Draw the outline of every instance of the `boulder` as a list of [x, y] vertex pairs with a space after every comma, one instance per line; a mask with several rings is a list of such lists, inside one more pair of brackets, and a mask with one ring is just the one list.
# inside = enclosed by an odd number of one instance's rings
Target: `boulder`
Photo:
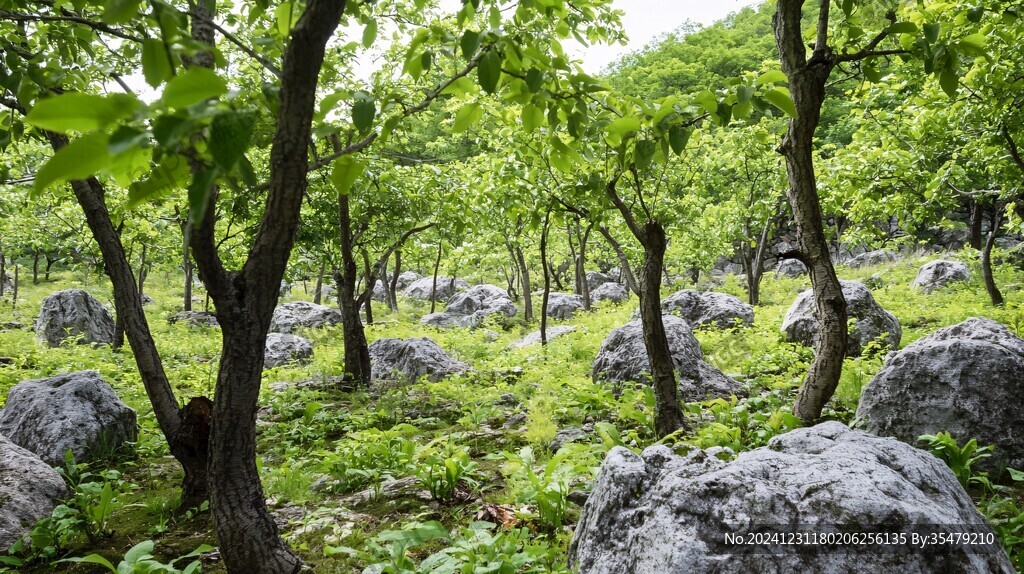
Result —
[[[561, 336], [575, 331], [576, 327], [569, 325], [552, 325], [547, 327], [547, 338], [549, 342], [553, 339], [557, 338]], [[525, 336], [518, 341], [512, 343], [508, 348], [520, 348], [541, 343], [541, 336], [540, 331], [535, 331]]]
[[549, 294], [547, 309], [547, 316], [552, 318], [565, 320], [571, 318], [576, 312], [584, 308], [584, 301], [581, 295], [565, 293], [554, 292]]
[[483, 323], [485, 316], [467, 315], [445, 312], [435, 312], [422, 317], [420, 322], [425, 325], [445, 329], [465, 328], [470, 329], [477, 327]]
[[[833, 421], [775, 436], [767, 446], [742, 453], [731, 462], [722, 461], [709, 452], [696, 449], [681, 457], [662, 444], [646, 448], [640, 456], [623, 447], [612, 448], [602, 465], [591, 494], [584, 507], [569, 550], [569, 565], [581, 574], [624, 574], [655, 572], [667, 574], [826, 573], [859, 572], [878, 574], [932, 574], [940, 572], [1012, 574], [1014, 570], [997, 537], [992, 545], [920, 548], [911, 541], [913, 533], [964, 532], [992, 534], [992, 530], [946, 464], [930, 454], [895, 440], [853, 430]], [[794, 545], [791, 541], [827, 533], [860, 533], [905, 534], [902, 544]], [[782, 535], [782, 545], [746, 546], [727, 541], [727, 537], [747, 534]]]
[[182, 311], [168, 318], [168, 322], [172, 324], [183, 322], [191, 326], [200, 327], [215, 327], [220, 325], [215, 314], [204, 311]]
[[943, 260], [934, 260], [921, 267], [917, 275], [911, 284], [911, 287], [919, 289], [925, 293], [930, 293], [935, 290], [957, 281], [965, 282], [969, 280], [970, 274], [966, 265], [962, 262]]
[[606, 282], [590, 291], [590, 296], [591, 304], [596, 304], [603, 301], [610, 301], [617, 304], [627, 301], [630, 296], [629, 290], [623, 285], [612, 282]]
[[338, 310], [325, 306], [303, 301], [295, 301], [280, 305], [274, 311], [270, 326], [269, 332], [288, 333], [301, 328], [318, 328], [342, 323], [342, 315]]
[[146, 293], [141, 294], [141, 300], [143, 304], [143, 305], [147, 305], [155, 303], [156, 301]]
[[615, 282], [615, 280], [611, 275], [595, 271], [588, 271], [585, 275], [588, 289], [592, 291], [605, 284]]
[[421, 323], [443, 328], [472, 328], [481, 325], [490, 315], [501, 314], [512, 318], [519, 310], [512, 301], [505, 290], [495, 286], [486, 284], [473, 286], [467, 290], [457, 293], [450, 298], [444, 312], [430, 314], [422, 318]]
[[797, 278], [808, 273], [806, 266], [800, 261], [795, 259], [783, 259], [778, 264], [775, 271], [775, 278], [783, 277], [788, 278]]
[[382, 280], [379, 279], [375, 282], [371, 297], [373, 301], [382, 302], [387, 302], [387, 288]]
[[738, 324], [752, 325], [754, 321], [753, 308], [732, 295], [715, 292], [703, 292], [692, 290], [681, 290], [664, 299], [661, 304], [662, 313], [679, 316], [688, 322], [691, 327], [710, 325], [722, 328], [734, 327]]
[[313, 345], [311, 341], [293, 334], [268, 333], [265, 348], [264, 366], [269, 369], [293, 362], [310, 358], [313, 354]]
[[[859, 356], [868, 343], [884, 336], [883, 343], [891, 350], [897, 349], [902, 336], [902, 329], [897, 318], [878, 304], [867, 287], [857, 281], [841, 280], [842, 291], [846, 300], [848, 317], [855, 320], [848, 331], [848, 356]], [[807, 289], [796, 298], [783, 319], [782, 329], [788, 341], [812, 347], [816, 346], [818, 335], [818, 324], [812, 289]]]
[[1024, 341], [1000, 323], [984, 318], [971, 318], [959, 324], [944, 328], [911, 344], [887, 360], [879, 372], [864, 389], [856, 415], [866, 421], [866, 430], [876, 434], [894, 437], [918, 446], [918, 436], [946, 431], [963, 443], [975, 437], [981, 445], [995, 445], [994, 457], [981, 462], [989, 468], [1024, 468], [1024, 419], [1020, 411], [1020, 401], [1024, 394]]
[[886, 263], [890, 263], [895, 261], [899, 258], [896, 253], [889, 250], [881, 249], [859, 254], [848, 261], [848, 266], [852, 268], [858, 268], [878, 265]]
[[13, 544], [26, 535], [37, 521], [50, 516], [52, 511], [68, 493], [63, 479], [56, 471], [37, 456], [12, 442], [4, 436], [0, 434], [0, 553], [4, 553]]
[[457, 292], [468, 288], [469, 286], [467, 282], [461, 279], [455, 279], [445, 276], [437, 276], [437, 293], [433, 294], [433, 277], [424, 277], [417, 279], [409, 284], [405, 289], [405, 295], [411, 298], [429, 301], [433, 298], [436, 301], [445, 301], [449, 299]]
[[554, 438], [549, 443], [548, 448], [552, 454], [556, 453], [564, 445], [585, 439], [588, 435], [583, 429], [576, 427], [569, 427], [558, 430]]
[[383, 380], [399, 378], [407, 382], [415, 382], [425, 375], [430, 382], [440, 381], [450, 376], [471, 370], [470, 366], [449, 356], [437, 343], [427, 337], [403, 339], [389, 338], [377, 340], [369, 346], [372, 379]]
[[114, 340], [115, 322], [109, 311], [95, 298], [82, 289], [66, 289], [52, 294], [44, 299], [41, 310], [35, 325], [37, 336], [51, 347], [59, 346], [67, 337], [81, 335], [83, 343], [111, 344]]
[[420, 275], [415, 272], [411, 271], [406, 271], [399, 274], [397, 280], [396, 289], [403, 289], [407, 288], [410, 284], [420, 278]]
[[125, 405], [106, 381], [96, 371], [79, 371], [50, 378], [22, 381], [10, 389], [4, 408], [0, 412], [0, 433], [16, 444], [34, 453], [51, 466], [64, 467], [66, 451], [71, 450], [77, 462], [87, 462], [103, 456], [136, 439], [138, 428], [135, 411]]
[[[700, 345], [686, 321], [673, 315], [663, 315], [663, 321], [674, 365], [679, 379], [680, 397], [687, 402], [701, 401], [711, 397], [728, 397], [741, 393], [740, 384], [703, 360]], [[601, 380], [616, 382], [629, 381], [650, 384], [650, 364], [643, 337], [641, 320], [634, 320], [612, 331], [604, 341], [592, 365], [592, 376], [595, 382]]]

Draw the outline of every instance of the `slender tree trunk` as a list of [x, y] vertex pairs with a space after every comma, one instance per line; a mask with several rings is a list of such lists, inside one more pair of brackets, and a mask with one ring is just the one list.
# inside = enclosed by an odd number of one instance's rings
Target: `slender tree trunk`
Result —
[[141, 296], [144, 292], [144, 284], [148, 274], [147, 271], [147, 244], [143, 243], [140, 258], [140, 262], [138, 274], [138, 290]]
[[[528, 268], [523, 251], [517, 243], [515, 246], [515, 254], [520, 268], [522, 288], [524, 295], [524, 318], [528, 323], [532, 321], [533, 317], [532, 292], [532, 287]], [[546, 310], [546, 300], [544, 304]]]
[[7, 279], [6, 256], [2, 250], [0, 250], [0, 296], [3, 296], [5, 291]]
[[1002, 209], [1000, 205], [996, 204], [993, 208], [993, 213], [990, 222], [990, 228], [981, 256], [981, 264], [984, 282], [986, 289], [991, 301], [994, 306], [1002, 306], [1004, 303], [1004, 299], [995, 281], [992, 268], [991, 254], [1000, 228], [1002, 217]]
[[371, 369], [368, 345], [359, 311], [359, 304], [356, 290], [357, 274], [357, 265], [355, 261], [352, 237], [349, 198], [347, 194], [339, 195], [339, 226], [342, 266], [335, 276], [339, 306], [342, 316], [344, 363], [347, 386], [367, 388], [371, 378]]
[[52, 267], [59, 259], [55, 257], [46, 256], [46, 265], [44, 271], [44, 281], [49, 282], [51, 273]]
[[582, 296], [585, 310], [590, 310], [591, 306], [590, 301], [590, 291], [586, 276], [586, 250], [589, 237], [593, 224], [588, 224], [585, 229], [579, 237], [578, 250], [576, 261], [575, 272], [579, 286], [578, 293]]
[[609, 229], [603, 225], [599, 225], [598, 230], [616, 253], [619, 263], [621, 273], [628, 289], [639, 296], [640, 291], [640, 287], [633, 274], [629, 260], [624, 250], [621, 245], [611, 234]]
[[322, 300], [323, 281], [325, 272], [325, 264], [321, 263], [321, 265], [318, 272], [316, 286], [315, 288], [313, 302], [316, 304], [321, 304]]
[[544, 282], [542, 298], [542, 306], [540, 330], [541, 342], [542, 346], [546, 346], [547, 342], [547, 324], [549, 297], [550, 292], [551, 270], [543, 262], [547, 261], [547, 246], [550, 218], [550, 207], [545, 215], [540, 244], [540, 255], [544, 272], [543, 276]]
[[16, 308], [18, 297], [20, 284], [19, 271], [19, 266], [16, 262], [14, 265], [14, 278], [12, 294], [12, 310]]
[[183, 311], [192, 311], [192, 301], [194, 270], [194, 264], [192, 260], [188, 239], [185, 234], [185, 228], [183, 224], [182, 228], [183, 238], [182, 269], [184, 273], [183, 306]]
[[364, 267], [364, 275], [365, 279], [364, 292], [364, 297], [360, 297], [365, 301], [364, 304], [367, 324], [373, 325], [372, 303], [373, 301], [372, 295], [376, 282], [376, 278], [371, 269], [368, 252], [362, 249], [362, 256]]
[[[644, 249], [644, 263], [640, 280], [640, 311], [644, 341], [649, 359], [656, 406], [654, 423], [656, 436], [662, 438], [684, 427], [685, 422], [675, 374], [675, 369], [662, 317], [660, 293], [665, 251], [667, 247], [667, 239], [663, 227], [657, 221], [648, 221], [644, 227], [642, 242]], [[699, 385], [700, 375], [697, 364], [693, 364], [693, 373], [688, 373]]]
[[390, 280], [390, 285], [388, 290], [389, 296], [389, 304], [390, 310], [394, 313], [398, 312], [397, 298], [398, 280], [398, 275], [402, 272], [401, 263], [401, 249], [395, 249], [395, 263]]
[[811, 58], [807, 61], [801, 19], [802, 0], [778, 0], [777, 12], [773, 20], [777, 45], [783, 70], [787, 76], [797, 115], [790, 120], [788, 130], [779, 149], [785, 160], [789, 184], [788, 197], [796, 224], [799, 257], [808, 268], [814, 295], [819, 334], [814, 360], [794, 404], [794, 414], [808, 424], [818, 419], [825, 405], [834, 393], [840, 378], [847, 347], [847, 321], [846, 302], [832, 263], [825, 236], [813, 162], [813, 141], [825, 95], [825, 86], [835, 62], [831, 49], [827, 45], [828, 2], [823, 0], [818, 27], [818, 44]]
[[562, 283], [560, 278], [560, 274], [558, 270], [553, 261], [547, 261], [549, 273], [555, 284], [556, 289], [560, 292], [565, 291], [565, 288]]
[[430, 296], [431, 302], [430, 313], [434, 313], [436, 308], [437, 292], [437, 282], [442, 253], [442, 247], [443, 243], [439, 240], [438, 245], [438, 249], [433, 271], [432, 289]]
[[38, 285], [39, 281], [38, 275], [39, 269], [39, 265], [40, 253], [36, 251], [33, 255], [32, 278], [33, 285]]
[[982, 226], [984, 214], [984, 210], [977, 200], [973, 199], [970, 202], [970, 234], [969, 241], [972, 248], [981, 250], [983, 246], [982, 231]]

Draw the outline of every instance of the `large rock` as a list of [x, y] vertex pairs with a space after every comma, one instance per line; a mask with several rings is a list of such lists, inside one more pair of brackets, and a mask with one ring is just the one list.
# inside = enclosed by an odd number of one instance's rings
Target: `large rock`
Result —
[[[928, 453], [897, 441], [852, 430], [837, 422], [826, 422], [811, 428], [798, 429], [773, 438], [766, 447], [745, 452], [729, 463], [699, 449], [680, 457], [663, 445], [648, 447], [641, 456], [617, 446], [606, 457], [580, 519], [569, 552], [569, 563], [581, 574], [626, 574], [656, 572], [666, 574], [831, 573], [858, 572], [877, 574], [935, 574], [940, 572], [1013, 574], [1014, 570], [997, 538], [990, 546], [953, 546], [948, 552], [934, 547], [922, 549], [911, 542], [913, 532], [972, 532], [989, 534], [993, 532], [947, 465]], [[828, 533], [904, 533], [904, 543], [834, 546], [784, 545], [798, 534], [817, 535]], [[751, 532], [793, 534], [780, 545], [755, 548], [726, 543], [726, 537]]]
[[52, 511], [68, 493], [62, 477], [51, 467], [34, 454], [18, 446], [0, 434], [0, 553], [4, 553], [11, 545], [28, 533], [35, 522], [50, 516]]
[[[552, 325], [547, 327], [546, 332], [548, 342], [554, 339], [575, 331], [577, 327], [569, 325]], [[539, 330], [528, 334], [521, 339], [509, 345], [509, 348], [521, 348], [541, 343], [541, 334]]]
[[[902, 336], [902, 329], [897, 318], [878, 304], [867, 287], [856, 281], [841, 280], [842, 291], [847, 303], [848, 318], [856, 320], [851, 324], [848, 334], [848, 356], [859, 356], [868, 343], [884, 335], [883, 343], [891, 350], [897, 349]], [[782, 326], [787, 341], [814, 347], [817, 342], [819, 329], [812, 290], [808, 289], [801, 293], [795, 300], [785, 315]]]
[[549, 294], [546, 312], [548, 317], [565, 320], [570, 318], [578, 311], [584, 309], [584, 301], [581, 295], [565, 293], [554, 292]]
[[966, 265], [962, 262], [943, 260], [934, 260], [921, 267], [917, 275], [911, 284], [911, 288], [916, 288], [928, 293], [957, 281], [966, 282], [971, 277]]
[[342, 323], [342, 316], [340, 311], [325, 306], [303, 301], [297, 301], [282, 304], [275, 309], [271, 321], [270, 332], [289, 333], [300, 328], [316, 328]]
[[[681, 398], [687, 402], [700, 401], [712, 397], [728, 397], [741, 392], [741, 385], [704, 361], [700, 345], [686, 321], [673, 315], [663, 315], [663, 321], [674, 366], [678, 375]], [[641, 320], [634, 320], [612, 331], [604, 341], [592, 366], [592, 376], [595, 381], [602, 380], [617, 382], [632, 381], [650, 384], [650, 364], [643, 337]]]
[[168, 318], [168, 322], [172, 324], [183, 322], [191, 326], [198, 327], [215, 327], [220, 325], [214, 313], [203, 311], [181, 311]]
[[400, 290], [407, 288], [410, 284], [420, 278], [420, 275], [418, 273], [411, 271], [406, 271], [399, 274], [397, 279], [396, 288]]
[[379, 339], [369, 346], [372, 378], [378, 380], [399, 378], [407, 382], [415, 382], [425, 375], [431, 382], [436, 382], [455, 374], [462, 373], [471, 370], [470, 366], [449, 356], [438, 344], [429, 338], [421, 338], [397, 339], [393, 338]]
[[797, 278], [808, 273], [806, 266], [800, 261], [795, 259], [784, 259], [779, 262], [775, 271], [775, 277], [778, 278], [782, 277], [789, 278]]
[[449, 300], [445, 311], [428, 315], [422, 318], [421, 322], [428, 325], [445, 328], [472, 328], [483, 324], [489, 316], [499, 314], [509, 317], [513, 316], [519, 311], [506, 291], [493, 285], [475, 285], [467, 290], [455, 294]]
[[0, 412], [0, 433], [16, 444], [34, 453], [49, 465], [64, 467], [65, 452], [72, 451], [77, 462], [87, 462], [113, 452], [125, 443], [136, 441], [138, 428], [135, 412], [121, 401], [108, 383], [96, 371], [79, 371], [50, 378], [22, 381], [10, 389], [4, 408]]
[[85, 343], [111, 344], [114, 340], [115, 321], [100, 301], [81, 289], [66, 289], [52, 294], [44, 299], [35, 327], [38, 337], [52, 347], [59, 346], [67, 337], [82, 335], [81, 341]]
[[626, 287], [620, 284], [612, 282], [605, 282], [590, 291], [590, 298], [592, 305], [604, 301], [610, 301], [616, 304], [627, 301], [630, 297], [630, 293]]
[[455, 279], [445, 276], [437, 276], [437, 291], [435, 295], [433, 292], [433, 276], [416, 279], [405, 288], [405, 295], [412, 298], [429, 301], [433, 298], [436, 301], [445, 301], [449, 299], [458, 291], [466, 289], [469, 287], [468, 283], [461, 279]]
[[878, 265], [886, 263], [890, 263], [895, 261], [899, 258], [896, 253], [889, 250], [881, 249], [864, 253], [854, 257], [848, 262], [848, 266], [852, 268], [858, 268]]
[[944, 328], [911, 344], [887, 360], [879, 372], [864, 389], [857, 412], [858, 417], [865, 419], [868, 432], [895, 437], [917, 446], [919, 435], [948, 431], [962, 443], [976, 437], [980, 445], [996, 445], [995, 456], [981, 463], [991, 468], [1001, 467], [1024, 468], [1024, 418], [1021, 414], [1021, 400], [1024, 395], [1024, 341], [1001, 324], [986, 318], [971, 318], [959, 324]]
[[693, 327], [711, 325], [723, 328], [733, 327], [739, 324], [751, 325], [754, 321], [753, 308], [732, 295], [715, 292], [701, 292], [693, 290], [681, 290], [664, 299], [661, 304], [662, 312], [678, 316], [684, 319]]
[[592, 291], [605, 284], [615, 282], [615, 280], [611, 275], [594, 271], [590, 271], [585, 273], [585, 277], [588, 287], [588, 289]]
[[387, 302], [387, 288], [384, 283], [384, 280], [377, 279], [375, 283], [373, 288], [371, 297], [373, 301], [382, 302]]
[[310, 358], [313, 354], [313, 345], [311, 341], [293, 334], [269, 333], [266, 340], [264, 366], [269, 369], [289, 363]]

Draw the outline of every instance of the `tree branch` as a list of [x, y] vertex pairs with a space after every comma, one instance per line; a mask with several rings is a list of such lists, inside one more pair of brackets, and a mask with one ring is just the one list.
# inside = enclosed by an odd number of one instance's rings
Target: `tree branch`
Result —
[[120, 38], [138, 43], [144, 42], [142, 38], [117, 29], [103, 23], [90, 20], [66, 11], [60, 16], [55, 16], [28, 14], [0, 10], [0, 18], [7, 19], [18, 22], [69, 22], [84, 25], [98, 32], [106, 33]]

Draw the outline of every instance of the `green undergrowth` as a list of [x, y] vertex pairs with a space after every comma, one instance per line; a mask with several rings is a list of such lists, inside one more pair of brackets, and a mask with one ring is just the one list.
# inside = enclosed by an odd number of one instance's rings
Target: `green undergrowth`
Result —
[[[266, 496], [287, 540], [317, 572], [454, 572], [462, 571], [563, 572], [572, 528], [580, 512], [572, 493], [586, 491], [607, 451], [618, 445], [638, 451], [656, 442], [652, 433], [653, 396], [647, 388], [618, 388], [592, 382], [589, 367], [607, 333], [630, 319], [636, 300], [621, 306], [604, 305], [567, 321], [576, 330], [547, 344], [511, 350], [508, 346], [536, 328], [517, 319], [471, 331], [431, 329], [418, 323], [430, 305], [400, 298], [399, 314], [375, 305], [375, 324], [367, 326], [368, 339], [429, 336], [476, 371], [436, 383], [381, 385], [360, 392], [340, 392], [327, 382], [343, 372], [340, 327], [304, 332], [315, 344], [315, 357], [306, 364], [272, 369], [265, 372], [258, 426], [261, 473]], [[141, 433], [131, 452], [87, 468], [96, 489], [111, 485], [109, 516], [98, 530], [72, 532], [51, 552], [21, 552], [23, 572], [100, 572], [104, 566], [55, 561], [96, 554], [116, 565], [137, 544], [151, 539], [153, 560], [166, 563], [214, 541], [208, 509], [175, 514], [180, 474], [157, 428], [129, 351], [72, 344], [53, 349], [43, 347], [28, 328], [0, 331], [0, 356], [11, 359], [0, 367], [0, 403], [16, 382], [82, 369], [97, 369], [139, 415]], [[800, 426], [791, 412], [793, 397], [813, 357], [812, 350], [785, 342], [778, 330], [790, 302], [807, 284], [806, 279], [777, 279], [767, 275], [753, 327], [697, 331], [706, 359], [744, 384], [745, 396], [686, 406], [693, 430], [667, 440], [705, 448], [726, 447], [720, 457], [763, 446], [774, 436]], [[974, 316], [992, 317], [1024, 335], [1024, 273], [1004, 265], [996, 268], [996, 279], [1008, 301], [1002, 308], [989, 305], [975, 263], [971, 282], [924, 295], [908, 287], [925, 257], [914, 257], [860, 271], [839, 267], [840, 277], [871, 282], [876, 300], [899, 318], [903, 326], [902, 347], [940, 328]], [[146, 290], [157, 301], [147, 307], [151, 327], [179, 399], [212, 394], [221, 342], [219, 330], [168, 324], [166, 318], [179, 310], [181, 289], [172, 273], [153, 273]], [[56, 289], [81, 286], [108, 303], [111, 290], [100, 277], [64, 272], [51, 283], [23, 286], [16, 308], [0, 304], [0, 321], [32, 325], [42, 299]], [[824, 416], [851, 424], [861, 390], [881, 366], [886, 350], [872, 347], [861, 357], [847, 359], [841, 383]], [[1021, 489], [1010, 486], [996, 497], [971, 492], [1007, 541], [1021, 535]], [[549, 444], [559, 429], [586, 426], [587, 437], [551, 453]], [[721, 282], [702, 278], [701, 285], [746, 298], [737, 277], [727, 275]], [[223, 571], [217, 560], [205, 556], [204, 572]], [[294, 286], [287, 299], [312, 299], [300, 286]], [[523, 423], [504, 428], [510, 419], [522, 415]], [[688, 285], [665, 287], [665, 295]], [[182, 570], [192, 558], [174, 563]]]

